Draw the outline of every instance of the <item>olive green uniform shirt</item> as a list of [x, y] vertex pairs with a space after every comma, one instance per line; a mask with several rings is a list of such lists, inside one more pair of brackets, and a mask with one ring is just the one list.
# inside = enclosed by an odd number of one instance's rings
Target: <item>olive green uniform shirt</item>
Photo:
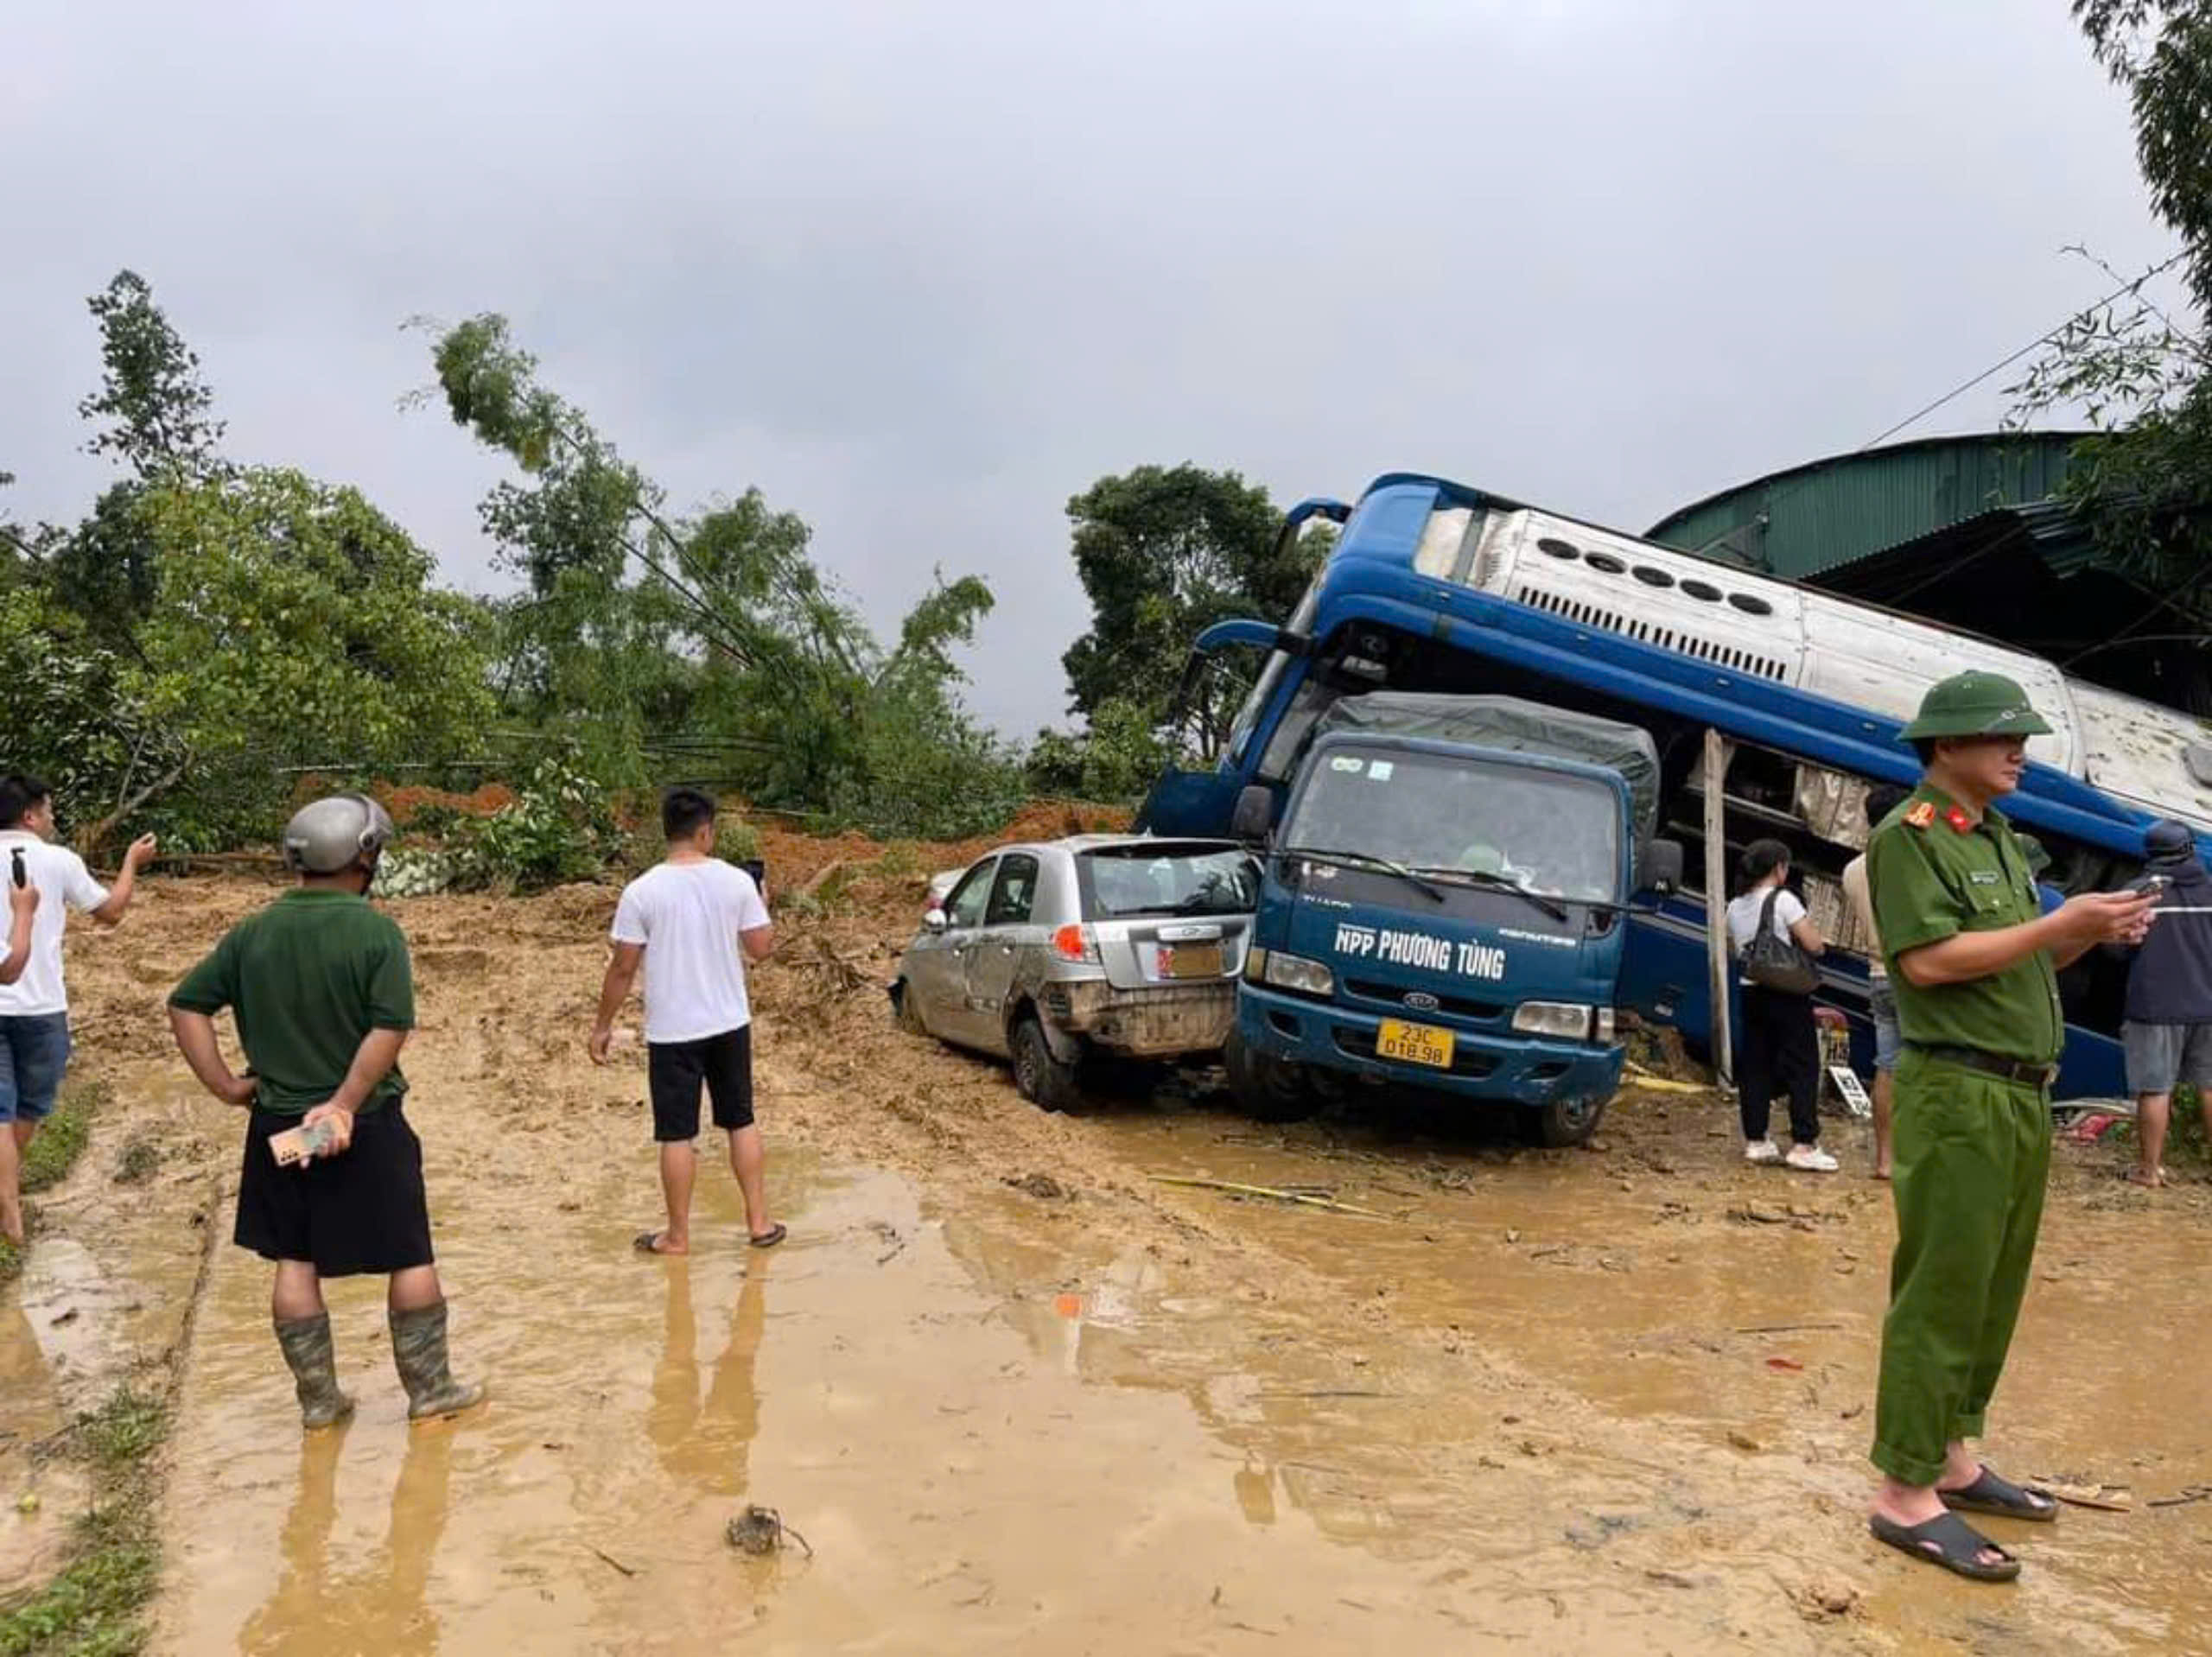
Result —
[[1877, 827], [1867, 846], [1869, 892], [1897, 1002], [1901, 1036], [1909, 1044], [1967, 1046], [2028, 1063], [2055, 1063], [2063, 1045], [2064, 1028], [2055, 971], [2048, 951], [2036, 951], [1995, 974], [1966, 982], [1917, 987], [1895, 964], [1905, 953], [1961, 933], [2005, 928], [2037, 919], [2042, 911], [2025, 850], [2003, 815], [1988, 809], [1978, 823], [1942, 791], [1925, 783]]
[[[404, 936], [392, 920], [355, 895], [331, 888], [296, 888], [232, 928], [172, 992], [168, 1006], [211, 1016], [229, 1006], [257, 1085], [257, 1105], [278, 1114], [300, 1115], [328, 1099], [340, 1087], [361, 1043], [373, 1029], [410, 1030], [415, 1023], [410, 963]], [[365, 1112], [404, 1095], [409, 1084], [396, 1063], [363, 1102]]]

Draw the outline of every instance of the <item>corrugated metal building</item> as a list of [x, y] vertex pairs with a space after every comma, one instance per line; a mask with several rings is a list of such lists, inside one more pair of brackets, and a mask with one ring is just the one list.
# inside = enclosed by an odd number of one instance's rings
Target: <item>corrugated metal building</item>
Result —
[[1798, 580], [2000, 508], [2046, 501], [2056, 495], [2078, 432], [1974, 435], [1923, 440], [1815, 460], [1724, 491], [1668, 514], [1645, 533], [1649, 539]]

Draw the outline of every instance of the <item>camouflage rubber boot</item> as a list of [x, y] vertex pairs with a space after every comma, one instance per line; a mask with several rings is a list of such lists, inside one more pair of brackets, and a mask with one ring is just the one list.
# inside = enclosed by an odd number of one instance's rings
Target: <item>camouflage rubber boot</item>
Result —
[[429, 1306], [410, 1311], [392, 1311], [389, 1314], [396, 1366], [410, 1400], [410, 1419], [416, 1421], [456, 1414], [482, 1401], [486, 1391], [481, 1384], [464, 1385], [454, 1381], [450, 1372], [448, 1349], [446, 1303], [442, 1300]]
[[304, 1426], [310, 1430], [330, 1426], [353, 1414], [354, 1401], [339, 1388], [334, 1368], [334, 1352], [327, 1312], [307, 1317], [274, 1320], [274, 1331], [294, 1377]]

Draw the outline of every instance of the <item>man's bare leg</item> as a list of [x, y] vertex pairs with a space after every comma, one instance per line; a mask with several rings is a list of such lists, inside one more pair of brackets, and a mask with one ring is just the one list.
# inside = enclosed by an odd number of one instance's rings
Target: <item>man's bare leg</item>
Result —
[[2139, 1162], [2127, 1176], [2134, 1184], [2154, 1187], [2164, 1184], [2162, 1158], [2169, 1126], [2171, 1095], [2168, 1092], [2139, 1094], [2136, 1128]]
[[729, 1131], [729, 1162], [741, 1189], [750, 1237], [764, 1238], [774, 1231], [774, 1222], [770, 1218], [765, 1195], [765, 1145], [757, 1124]]
[[388, 1307], [394, 1311], [416, 1311], [436, 1305], [443, 1299], [442, 1286], [435, 1267], [428, 1265], [400, 1270], [392, 1273], [388, 1281]]
[[320, 1287], [319, 1274], [312, 1261], [284, 1260], [276, 1264], [272, 1292], [272, 1314], [278, 1322], [317, 1317], [326, 1311]]
[[28, 1120], [19, 1117], [13, 1123], [13, 1138], [19, 1155], [27, 1151], [41, 1124], [40, 1121]]
[[659, 1147], [659, 1163], [667, 1213], [667, 1225], [656, 1247], [656, 1253], [683, 1254], [689, 1251], [689, 1221], [696, 1171], [696, 1150], [690, 1141], [663, 1142]]
[[21, 1152], [13, 1132], [0, 1137], [0, 1235], [19, 1248], [25, 1243], [25, 1230], [20, 1190]]
[[1873, 1128], [1875, 1164], [1872, 1176], [1879, 1180], [1890, 1178], [1891, 1171], [1891, 1129], [1894, 1095], [1892, 1072], [1878, 1070], [1875, 1073], [1872, 1092], [1872, 1115]]

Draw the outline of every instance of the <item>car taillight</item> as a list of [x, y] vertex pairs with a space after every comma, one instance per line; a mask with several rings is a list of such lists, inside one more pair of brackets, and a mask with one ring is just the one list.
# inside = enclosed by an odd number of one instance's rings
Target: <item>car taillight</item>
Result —
[[1095, 933], [1088, 925], [1071, 924], [1058, 928], [1053, 936], [1053, 947], [1056, 954], [1062, 959], [1075, 962], [1096, 962], [1099, 959]]

